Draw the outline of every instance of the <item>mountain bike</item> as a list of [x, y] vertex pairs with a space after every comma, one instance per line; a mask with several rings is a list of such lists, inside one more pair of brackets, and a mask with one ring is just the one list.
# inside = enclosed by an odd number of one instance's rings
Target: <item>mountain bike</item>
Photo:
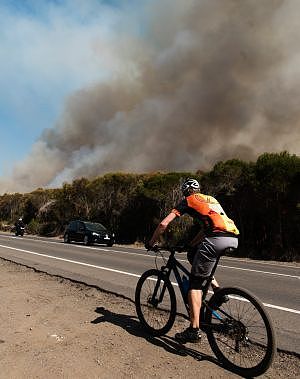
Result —
[[[260, 300], [248, 290], [236, 287], [223, 287], [208, 298], [209, 288], [221, 256], [230, 253], [234, 249], [228, 248], [218, 258], [210, 276], [202, 283], [202, 302], [200, 320], [200, 328], [206, 335], [213, 352], [221, 363], [230, 370], [244, 377], [254, 377], [263, 374], [272, 364], [276, 350], [276, 338], [271, 319]], [[175, 253], [184, 252], [181, 246], [155, 248], [157, 259], [160, 255], [166, 262], [160, 269], [151, 269], [143, 273], [137, 283], [135, 294], [136, 311], [139, 319], [146, 331], [154, 336], [160, 336], [169, 332], [173, 325], [177, 314], [177, 302], [174, 288], [171, 279], [175, 278], [188, 315], [189, 313], [186, 284], [182, 277], [189, 278], [190, 272], [175, 258]], [[222, 302], [227, 294], [226, 302]], [[168, 258], [164, 257], [169, 254]]]

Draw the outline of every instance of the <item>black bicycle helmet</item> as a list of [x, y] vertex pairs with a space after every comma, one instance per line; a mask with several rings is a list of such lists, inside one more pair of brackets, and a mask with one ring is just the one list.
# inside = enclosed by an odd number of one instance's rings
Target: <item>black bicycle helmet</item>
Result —
[[199, 182], [195, 179], [191, 178], [187, 178], [189, 179], [185, 180], [181, 187], [182, 192], [184, 196], [187, 196], [190, 192], [191, 194], [191, 190], [194, 192], [200, 190], [200, 186]]

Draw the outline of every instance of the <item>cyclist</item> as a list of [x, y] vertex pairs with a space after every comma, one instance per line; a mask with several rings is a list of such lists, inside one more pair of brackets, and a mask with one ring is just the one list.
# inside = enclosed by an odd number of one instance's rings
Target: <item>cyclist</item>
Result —
[[[183, 343], [190, 342], [196, 342], [201, 339], [200, 328], [200, 312], [202, 297], [201, 287], [204, 280], [210, 275], [216, 260], [223, 250], [227, 248], [237, 248], [239, 231], [232, 220], [227, 217], [223, 209], [217, 200], [211, 196], [200, 193], [200, 186], [197, 180], [189, 178], [182, 184], [181, 188], [184, 198], [159, 224], [155, 230], [152, 237], [145, 248], [151, 248], [156, 244], [160, 236], [166, 229], [170, 222], [186, 213], [194, 218], [198, 219], [204, 224], [204, 238], [201, 231], [194, 237], [190, 244], [196, 247], [194, 257], [193, 255], [188, 295], [188, 300], [190, 312], [190, 326], [182, 332], [175, 334], [175, 339], [179, 342]], [[214, 278], [213, 285], [214, 291], [219, 290], [219, 285]]]

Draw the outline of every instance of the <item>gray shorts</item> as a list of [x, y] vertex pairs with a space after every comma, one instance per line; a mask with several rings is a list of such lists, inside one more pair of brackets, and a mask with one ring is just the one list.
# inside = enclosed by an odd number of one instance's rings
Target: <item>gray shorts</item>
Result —
[[195, 277], [202, 278], [208, 277], [211, 273], [216, 261], [217, 257], [227, 248], [238, 248], [238, 238], [232, 237], [227, 237], [219, 236], [217, 237], [207, 237], [200, 243], [193, 259], [191, 271], [191, 275]]

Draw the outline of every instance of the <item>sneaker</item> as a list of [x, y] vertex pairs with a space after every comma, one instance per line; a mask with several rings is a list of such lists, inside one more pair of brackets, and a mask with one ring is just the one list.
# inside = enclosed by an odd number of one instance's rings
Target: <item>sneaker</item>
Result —
[[190, 326], [182, 332], [178, 333], [175, 334], [175, 339], [176, 341], [184, 344], [184, 343], [189, 342], [194, 342], [192, 343], [198, 342], [201, 340], [201, 336], [200, 329], [198, 328], [194, 328]]

